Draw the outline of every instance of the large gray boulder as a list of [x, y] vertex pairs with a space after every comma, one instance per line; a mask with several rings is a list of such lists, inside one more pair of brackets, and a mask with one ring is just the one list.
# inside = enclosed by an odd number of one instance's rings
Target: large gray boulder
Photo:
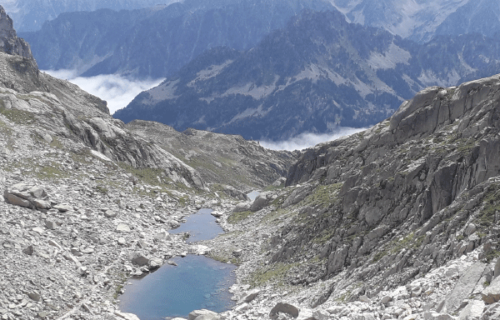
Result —
[[244, 302], [249, 303], [252, 301], [260, 294], [261, 290], [257, 289], [254, 289], [246, 293], [246, 295], [243, 299]]
[[188, 320], [219, 320], [220, 318], [218, 314], [212, 311], [204, 309], [200, 309], [202, 310], [195, 310], [191, 312], [188, 316]]
[[460, 314], [457, 320], [480, 320], [483, 314], [484, 309], [486, 304], [482, 301], [475, 300], [471, 300], [467, 305], [460, 313]]
[[242, 212], [249, 211], [252, 205], [252, 203], [248, 201], [249, 202], [243, 202], [239, 203], [233, 208], [232, 212], [236, 213], [238, 212]]
[[148, 258], [143, 254], [139, 252], [137, 252], [133, 254], [131, 261], [134, 264], [140, 266], [144, 266], [149, 264], [150, 260], [149, 258]]
[[469, 297], [473, 291], [476, 286], [478, 282], [481, 278], [486, 268], [486, 264], [479, 262], [475, 262], [472, 266], [468, 268], [458, 281], [453, 290], [446, 298], [446, 307], [448, 312], [455, 312], [459, 308], [463, 301]]
[[264, 192], [259, 195], [254, 201], [250, 207], [250, 211], [255, 212], [260, 210], [267, 206], [271, 203], [273, 199], [272, 197], [272, 193], [268, 192]]
[[14, 185], [9, 188], [5, 189], [4, 194], [4, 198], [7, 203], [18, 206], [35, 209], [50, 209], [51, 207], [46, 191], [43, 187], [23, 183], [19, 183]]
[[299, 316], [300, 309], [290, 304], [282, 302], [277, 303], [270, 312], [269, 316], [272, 318], [276, 318], [279, 314], [280, 313], [284, 313], [295, 318]]
[[482, 293], [481, 293], [483, 301], [488, 305], [500, 301], [500, 277], [496, 277], [493, 281], [488, 287], [484, 289]]

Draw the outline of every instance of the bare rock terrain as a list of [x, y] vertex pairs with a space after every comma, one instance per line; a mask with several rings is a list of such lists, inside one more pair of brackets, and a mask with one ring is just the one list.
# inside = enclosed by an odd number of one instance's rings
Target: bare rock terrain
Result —
[[[500, 229], [498, 225], [499, 169], [499, 109], [500, 75], [449, 88], [435, 87], [426, 89], [402, 104], [399, 110], [389, 119], [364, 132], [307, 149], [289, 171], [285, 188], [279, 188], [266, 194], [266, 203], [258, 199], [246, 211], [238, 210], [223, 213], [221, 221], [228, 233], [208, 243], [217, 243], [217, 248], [210, 253], [214, 258], [239, 264], [237, 272], [240, 283], [232, 288], [241, 302], [233, 311], [222, 314], [225, 319], [247, 318], [251, 319], [266, 318], [270, 313], [283, 319], [296, 316], [287, 311], [272, 312], [281, 303], [291, 304], [300, 310], [298, 319], [496, 319], [500, 314], [498, 290]], [[250, 289], [261, 292], [249, 303], [242, 299]], [[258, 211], [250, 210], [259, 201]]]
[[205, 181], [218, 184], [227, 192], [225, 185], [229, 185], [239, 190], [247, 190], [262, 189], [270, 185], [278, 179], [286, 175], [289, 167], [298, 159], [299, 152], [274, 151], [260, 146], [258, 142], [245, 140], [241, 136], [220, 134], [192, 129], [187, 130], [181, 133], [166, 125], [156, 122], [137, 120], [126, 124], [126, 128], [145, 139], [150, 139], [160, 146], [197, 170]]

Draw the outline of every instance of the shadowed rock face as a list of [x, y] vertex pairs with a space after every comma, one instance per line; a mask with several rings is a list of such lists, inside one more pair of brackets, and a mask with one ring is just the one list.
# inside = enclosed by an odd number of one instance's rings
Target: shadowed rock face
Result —
[[24, 58], [34, 61], [29, 44], [22, 39], [17, 37], [16, 32], [13, 27], [13, 21], [7, 14], [3, 7], [0, 4], [0, 52], [4, 52], [8, 54], [14, 55], [18, 55]]
[[[449, 88], [432, 87], [420, 92], [411, 100], [405, 102], [391, 118], [362, 133], [307, 150], [288, 173], [287, 186], [298, 186], [285, 200], [282, 207], [298, 203], [286, 210], [304, 210], [321, 218], [310, 220], [310, 225], [291, 225], [282, 233], [288, 244], [274, 254], [273, 262], [291, 261], [306, 251], [298, 244], [314, 242], [321, 234], [328, 238], [320, 254], [326, 259], [323, 277], [331, 277], [348, 268], [361, 280], [370, 279], [372, 284], [386, 285], [408, 280], [416, 274], [425, 272], [478, 247], [489, 238], [488, 233], [497, 234], [493, 209], [497, 200], [488, 202], [484, 199], [498, 196], [500, 165], [499, 113], [500, 75]], [[322, 206], [307, 205], [307, 199], [320, 199], [326, 189], [328, 196]], [[478, 231], [473, 238], [466, 230], [467, 221], [474, 221], [474, 227], [469, 229]], [[464, 241], [456, 240], [456, 234], [463, 234], [469, 237]]]

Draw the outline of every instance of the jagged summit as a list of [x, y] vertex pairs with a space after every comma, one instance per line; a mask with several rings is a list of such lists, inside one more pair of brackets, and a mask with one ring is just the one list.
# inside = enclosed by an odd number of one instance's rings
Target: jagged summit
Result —
[[35, 61], [32, 54], [30, 47], [28, 43], [22, 39], [17, 37], [17, 33], [13, 27], [13, 21], [6, 12], [4, 8], [0, 4], [0, 52], [2, 52], [13, 55], [17, 55], [27, 59]]

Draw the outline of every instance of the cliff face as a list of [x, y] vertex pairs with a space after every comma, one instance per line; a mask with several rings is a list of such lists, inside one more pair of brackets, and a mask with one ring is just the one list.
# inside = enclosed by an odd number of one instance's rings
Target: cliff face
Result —
[[[285, 200], [284, 206], [300, 203], [301, 199], [315, 193], [322, 188], [338, 187], [333, 195], [335, 201], [318, 211], [324, 218], [314, 223], [315, 230], [295, 229], [297, 233], [292, 243], [299, 243], [306, 238], [311, 239], [325, 232], [330, 234], [323, 254], [327, 259], [325, 275], [333, 275], [347, 267], [363, 264], [367, 267], [360, 277], [377, 279], [382, 283], [388, 283], [396, 270], [407, 274], [425, 273], [427, 269], [438, 266], [468, 250], [476, 248], [490, 239], [497, 239], [496, 216], [491, 209], [497, 202], [490, 203], [485, 200], [496, 195], [498, 187], [500, 144], [498, 136], [500, 125], [499, 103], [500, 77], [496, 76], [449, 88], [432, 87], [420, 92], [412, 100], [405, 102], [391, 118], [360, 134], [308, 150], [288, 173], [287, 185], [304, 184]], [[405, 255], [393, 250], [397, 244], [393, 239], [411, 237], [415, 242], [408, 247]], [[464, 239], [459, 236], [468, 224], [473, 224], [478, 236]], [[276, 261], [290, 258], [292, 245], [274, 255]], [[385, 274], [387, 278], [377, 278], [374, 269]]]
[[[287, 292], [302, 291], [289, 297], [287, 301], [294, 301], [303, 308], [317, 310], [317, 320], [325, 309], [325, 319], [342, 319], [359, 314], [400, 318], [406, 317], [396, 309], [405, 303], [409, 304], [409, 313], [417, 318], [434, 319], [460, 314], [469, 314], [473, 305], [479, 305], [478, 319], [496, 319], [500, 305], [487, 297], [499, 287], [487, 287], [498, 272], [493, 273], [496, 258], [500, 256], [499, 201], [500, 187], [500, 75], [449, 88], [431, 87], [420, 92], [412, 99], [403, 103], [392, 117], [363, 132], [306, 150], [288, 172], [286, 187], [260, 196], [243, 216], [237, 210], [227, 219], [229, 228], [238, 235], [227, 238], [227, 244], [241, 243], [241, 278], [261, 288], [271, 284], [276, 288], [286, 287]], [[213, 254], [224, 255], [224, 245]], [[257, 235], [246, 230], [259, 230]]]
[[4, 52], [13, 55], [17, 55], [29, 60], [34, 60], [31, 51], [30, 47], [27, 42], [17, 37], [17, 34], [13, 27], [13, 23], [12, 19], [8, 16], [6, 12], [2, 6], [0, 6], [0, 52]]

